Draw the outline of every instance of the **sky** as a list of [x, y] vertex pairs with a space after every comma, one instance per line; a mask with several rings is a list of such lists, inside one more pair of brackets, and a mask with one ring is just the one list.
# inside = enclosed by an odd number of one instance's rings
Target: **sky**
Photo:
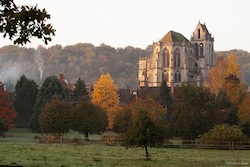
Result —
[[[216, 51], [222, 51], [234, 49], [241, 49], [250, 52], [250, 0], [211, 0], [207, 1], [203, 0], [70, 0], [62, 0], [58, 1], [54, 0], [13, 0], [17, 5], [38, 5], [39, 8], [45, 8], [50, 15], [51, 13], [51, 19], [46, 22], [51, 23], [56, 30], [56, 35], [52, 37], [52, 41], [47, 46], [52, 46], [58, 44], [63, 46], [72, 45], [79, 43], [90, 43], [96, 46], [104, 43], [115, 48], [129, 46], [138, 47], [144, 49], [155, 41], [158, 41], [171, 30], [181, 33], [189, 40], [199, 21], [206, 24], [208, 30], [215, 39], [214, 47]], [[23, 46], [26, 47], [31, 47], [35, 48], [39, 45], [44, 45], [43, 41], [32, 38], [30, 43]], [[0, 36], [0, 47], [14, 43], [8, 39], [2, 39], [2, 33]]]

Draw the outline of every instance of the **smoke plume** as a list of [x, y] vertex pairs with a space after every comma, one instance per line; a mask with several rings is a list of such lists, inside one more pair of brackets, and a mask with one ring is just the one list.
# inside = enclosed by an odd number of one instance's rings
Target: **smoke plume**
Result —
[[34, 57], [35, 61], [36, 65], [37, 64], [39, 72], [40, 72], [40, 82], [42, 80], [43, 76], [44, 62], [43, 58], [42, 57], [40, 49], [37, 49], [37, 50]]

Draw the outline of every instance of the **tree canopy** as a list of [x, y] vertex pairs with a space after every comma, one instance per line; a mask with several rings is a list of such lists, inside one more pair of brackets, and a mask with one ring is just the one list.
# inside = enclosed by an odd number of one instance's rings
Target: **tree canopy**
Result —
[[25, 127], [29, 127], [33, 110], [36, 103], [36, 98], [38, 91], [38, 87], [34, 81], [32, 80], [27, 79], [25, 75], [22, 75], [15, 85], [15, 89], [14, 96], [13, 105], [15, 109], [18, 114], [16, 122], [17, 125], [15, 126], [24, 128]]
[[88, 140], [88, 135], [94, 133], [99, 134], [103, 133], [106, 129], [108, 124], [108, 121], [107, 116], [105, 111], [103, 110], [98, 106], [94, 105], [90, 102], [86, 101], [83, 101], [79, 103], [74, 110], [73, 119], [73, 125], [72, 129], [76, 131], [85, 135], [85, 140]]
[[93, 103], [94, 104], [99, 106], [107, 112], [108, 120], [108, 127], [111, 128], [112, 128], [115, 115], [117, 111], [118, 109], [119, 111], [119, 99], [118, 92], [119, 88], [118, 87], [114, 82], [109, 73], [104, 75], [101, 75], [99, 79], [95, 82], [93, 89], [92, 95], [92, 99], [91, 100]]
[[14, 44], [25, 44], [30, 41], [31, 36], [32, 37], [36, 37], [43, 40], [46, 45], [49, 41], [51, 41], [51, 35], [55, 35], [55, 28], [54, 30], [51, 24], [46, 24], [46, 20], [50, 19], [50, 16], [45, 9], [40, 9], [36, 6], [17, 6], [14, 2], [14, 0], [1, 0], [0, 3], [0, 33], [3, 33], [3, 38], [7, 37], [11, 40], [15, 39], [14, 40]]
[[37, 96], [37, 100], [33, 111], [31, 123], [31, 127], [32, 131], [40, 131], [39, 122], [39, 117], [42, 110], [44, 106], [53, 96], [57, 96], [58, 98], [65, 99], [65, 92], [60, 82], [57, 78], [56, 76], [50, 76], [45, 79], [40, 88]]
[[145, 99], [147, 100], [138, 101], [130, 105], [126, 106], [117, 112], [114, 123], [114, 131], [121, 135], [127, 147], [141, 147], [145, 148], [145, 156], [148, 160], [149, 156], [148, 147], [151, 146], [158, 146], [162, 144], [165, 140], [167, 138], [165, 116], [166, 116], [166, 112], [165, 108], [158, 104], [158, 106], [155, 100], [151, 99]]
[[[10, 98], [8, 92], [7, 93], [4, 89], [4, 85], [0, 82], [0, 114], [1, 128], [5, 129], [5, 130], [9, 129], [14, 127], [14, 122], [17, 115], [13, 107], [12, 107]], [[7, 129], [6, 129], [6, 125], [7, 125]], [[5, 128], [3, 128], [4, 126]]]
[[73, 116], [71, 105], [67, 102], [63, 100], [57, 99], [59, 98], [55, 98], [48, 102], [47, 102], [39, 117], [39, 123], [41, 131], [41, 132], [46, 133], [59, 133], [57, 134], [67, 133], [71, 127], [73, 121], [72, 118], [72, 114]]
[[173, 112], [168, 123], [168, 129], [172, 131], [172, 136], [180, 137], [184, 139], [194, 140], [197, 136], [202, 134], [207, 131], [213, 126], [214, 116], [214, 95], [210, 93], [209, 89], [199, 87], [195, 87], [188, 85], [183, 85], [177, 89], [174, 95], [173, 106]]

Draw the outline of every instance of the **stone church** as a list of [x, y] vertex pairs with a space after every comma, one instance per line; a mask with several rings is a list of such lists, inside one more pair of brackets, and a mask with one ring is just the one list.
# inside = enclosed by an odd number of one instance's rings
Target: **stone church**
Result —
[[139, 85], [141, 87], [159, 87], [163, 79], [165, 79], [168, 86], [179, 86], [183, 83], [189, 83], [196, 86], [201, 86], [206, 78], [210, 70], [213, 66], [215, 61], [214, 42], [214, 39], [209, 32], [205, 24], [206, 23], [202, 24], [199, 22], [194, 31], [192, 35], [190, 40], [184, 37], [181, 33], [170, 31], [159, 41], [153, 43], [152, 54], [143, 58], [139, 58], [139, 69], [138, 73]]

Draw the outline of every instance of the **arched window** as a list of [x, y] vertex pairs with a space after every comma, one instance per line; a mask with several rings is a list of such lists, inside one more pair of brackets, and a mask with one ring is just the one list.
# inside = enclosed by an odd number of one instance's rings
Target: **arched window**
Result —
[[203, 44], [201, 42], [200, 47], [200, 56], [203, 56]]
[[199, 44], [195, 43], [195, 59], [199, 60], [198, 59], [199, 55], [199, 50], [198, 45]]
[[177, 73], [175, 73], [174, 76], [174, 82], [178, 82], [177, 78], [178, 79], [177, 77]]
[[168, 81], [169, 83], [169, 74], [167, 72], [165, 78], [167, 83]]
[[170, 65], [169, 61], [170, 57], [169, 56], [169, 51], [166, 49], [164, 49], [163, 52], [163, 67], [166, 67], [164, 68], [169, 67], [169, 63]]
[[178, 82], [181, 82], [181, 74], [179, 72], [178, 77]]
[[180, 51], [177, 47], [177, 49], [175, 49], [174, 54], [174, 67], [180, 67]]
[[200, 29], [198, 29], [198, 39], [200, 39]]

